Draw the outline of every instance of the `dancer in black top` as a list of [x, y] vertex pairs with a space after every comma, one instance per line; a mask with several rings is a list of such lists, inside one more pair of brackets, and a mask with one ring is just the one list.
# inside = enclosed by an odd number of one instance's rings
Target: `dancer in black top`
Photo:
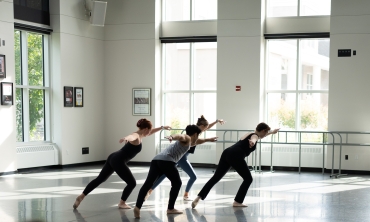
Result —
[[254, 133], [249, 133], [245, 135], [236, 143], [230, 147], [224, 150], [221, 156], [219, 163], [215, 172], [211, 179], [208, 181], [199, 193], [197, 198], [192, 202], [192, 208], [195, 208], [198, 203], [200, 199], [204, 200], [214, 185], [221, 180], [224, 175], [228, 172], [232, 166], [236, 171], [244, 180], [239, 189], [234, 200], [233, 207], [247, 207], [243, 203], [245, 197], [249, 188], [250, 184], [252, 183], [253, 179], [247, 164], [244, 158], [256, 149], [256, 144], [258, 140], [263, 138], [271, 134], [276, 134], [279, 129], [276, 129], [269, 133], [270, 127], [265, 123], [258, 124]]
[[172, 129], [168, 126], [160, 127], [152, 129], [152, 124], [149, 120], [145, 119], [140, 119], [137, 123], [138, 131], [135, 132], [119, 140], [120, 143], [125, 143], [125, 145], [119, 150], [109, 155], [107, 160], [100, 173], [97, 178], [91, 181], [86, 187], [82, 194], [77, 197], [75, 202], [72, 208], [76, 209], [84, 198], [87, 195], [102, 183], [108, 179], [114, 172], [124, 181], [125, 181], [127, 185], [124, 189], [118, 207], [122, 209], [128, 209], [132, 208], [125, 203], [127, 199], [136, 185], [136, 181], [130, 170], [126, 164], [133, 158], [141, 151], [142, 145], [142, 138], [153, 134], [163, 129]]

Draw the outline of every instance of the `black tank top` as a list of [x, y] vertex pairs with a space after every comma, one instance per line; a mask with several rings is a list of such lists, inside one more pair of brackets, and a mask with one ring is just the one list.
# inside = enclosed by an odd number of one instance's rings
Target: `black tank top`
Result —
[[249, 146], [249, 140], [252, 136], [253, 135], [257, 135], [254, 133], [252, 133], [245, 138], [246, 139], [240, 140], [236, 143], [230, 147], [228, 148], [237, 149], [241, 149], [245, 152], [245, 156], [249, 156], [251, 152], [255, 151], [257, 143], [256, 141], [255, 145], [251, 148]]
[[142, 147], [142, 143], [141, 143], [138, 145], [134, 145], [129, 142], [127, 142], [120, 150], [116, 152], [116, 155], [120, 157], [119, 158], [124, 160], [127, 161], [131, 160], [133, 158], [141, 151]]
[[196, 146], [197, 145], [190, 147], [189, 151], [187, 152], [193, 154], [194, 154]]

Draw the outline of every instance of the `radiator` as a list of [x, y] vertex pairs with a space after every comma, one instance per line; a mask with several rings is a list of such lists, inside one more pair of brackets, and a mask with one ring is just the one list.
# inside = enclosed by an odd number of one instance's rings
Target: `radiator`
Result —
[[[219, 161], [217, 160], [216, 162], [216, 143], [205, 143], [207, 144], [198, 145], [196, 146], [195, 153], [193, 154], [189, 154], [188, 159], [191, 163], [211, 164], [216, 164], [214, 163]], [[162, 142], [161, 147], [162, 150], [168, 147], [170, 144], [169, 142], [165, 141], [166, 142]]]
[[[278, 144], [273, 145], [273, 166], [278, 166], [299, 167], [299, 145]], [[320, 168], [323, 166], [323, 145], [301, 145], [301, 167], [305, 167]], [[262, 145], [261, 165], [268, 166], [271, 164], [271, 145]], [[326, 148], [325, 150], [325, 159], [326, 157]]]
[[58, 151], [58, 150], [55, 144], [47, 144], [49, 145], [44, 145], [24, 146], [18, 147], [16, 148], [17, 158], [17, 165], [18, 169], [26, 168], [39, 167], [44, 166], [57, 165], [59, 164]]

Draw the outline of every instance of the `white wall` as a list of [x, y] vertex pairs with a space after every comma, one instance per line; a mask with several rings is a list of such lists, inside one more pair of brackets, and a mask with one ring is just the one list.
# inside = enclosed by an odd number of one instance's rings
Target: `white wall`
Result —
[[[122, 147], [122, 145], [118, 143], [119, 139], [137, 130], [136, 124], [139, 119], [146, 118], [152, 121], [154, 127], [161, 125], [158, 119], [160, 107], [159, 81], [156, 78], [159, 74], [160, 47], [158, 38], [159, 34], [159, 19], [156, 14], [156, 10], [160, 12], [160, 1], [146, 0], [141, 1], [121, 0], [112, 0], [108, 2], [105, 30], [105, 54], [104, 58], [105, 68], [105, 106], [106, 107], [104, 120], [106, 129], [104, 135], [105, 139], [106, 156]], [[132, 88], [152, 88], [152, 103], [151, 116], [132, 116]], [[132, 161], [145, 162], [150, 162], [155, 154], [155, 135], [144, 139], [142, 150]]]
[[[82, 0], [50, 0], [51, 25], [53, 32], [51, 36], [51, 51], [53, 100], [53, 114], [52, 139], [57, 144], [60, 149], [61, 165], [105, 160], [104, 133], [104, 119], [105, 101], [110, 99], [104, 96], [105, 83], [104, 60], [104, 28], [91, 26], [85, 13], [85, 9]], [[84, 99], [83, 108], [69, 107], [64, 107], [63, 102], [63, 86], [83, 87]], [[91, 152], [87, 155], [82, 155], [82, 147], [89, 147]]]
[[[5, 172], [12, 172], [17, 170], [16, 157], [16, 138], [15, 115], [15, 105], [9, 106], [0, 106], [0, 173]], [[0, 2], [0, 39], [6, 42], [5, 46], [1, 45], [0, 48], [0, 54], [5, 55], [6, 57], [6, 78], [0, 80], [0, 82], [13, 82], [13, 95], [15, 95], [15, 82], [14, 39], [14, 27], [13, 4], [13, 0], [6, 0]]]
[[198, 21], [165, 21], [162, 23], [161, 32], [161, 37], [173, 37], [194, 36], [217, 36], [217, 20], [206, 20], [204, 21], [200, 20]]
[[[366, 0], [355, 0], [351, 1], [341, 0], [336, 0], [331, 2], [330, 43], [330, 67], [328, 128], [332, 131], [370, 131], [370, 114], [369, 116], [370, 104], [369, 99], [370, 89], [369, 85], [370, 77], [368, 70], [370, 70], [370, 65], [369, 61], [370, 55], [370, 26], [368, 25], [370, 21], [370, 1]], [[369, 161], [370, 155], [370, 147], [344, 147], [342, 159], [343, 164], [342, 169], [361, 170], [370, 170], [370, 165]], [[338, 49], [351, 49], [357, 51], [357, 55], [350, 57], [337, 57]], [[344, 160], [344, 155], [349, 155], [349, 160]], [[360, 156], [358, 160], [354, 158], [356, 154]], [[327, 163], [331, 165], [331, 161]]]
[[[262, 38], [261, 13], [261, 2], [252, 0], [244, 1], [234, 0], [228, 1], [218, 0], [217, 52], [217, 117], [227, 120], [227, 124], [218, 127], [218, 129], [254, 129], [260, 120], [260, 103], [261, 99], [260, 90], [260, 77], [262, 73], [260, 62], [262, 50], [261, 45]], [[218, 152], [217, 157], [219, 157], [222, 151], [221, 146], [218, 146]], [[241, 86], [241, 92], [235, 91], [235, 86]]]

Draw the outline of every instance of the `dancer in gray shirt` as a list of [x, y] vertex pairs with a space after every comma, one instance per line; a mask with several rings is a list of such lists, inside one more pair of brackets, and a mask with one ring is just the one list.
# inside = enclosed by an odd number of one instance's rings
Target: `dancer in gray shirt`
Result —
[[173, 140], [178, 140], [173, 144], [172, 144], [167, 148], [157, 155], [152, 160], [147, 178], [139, 192], [139, 193], [134, 211], [135, 218], [140, 218], [140, 210], [143, 204], [145, 196], [155, 181], [163, 174], [170, 180], [172, 186], [170, 192], [168, 205], [167, 214], [180, 214], [184, 212], [174, 209], [174, 205], [180, 189], [182, 184], [179, 173], [176, 167], [176, 164], [189, 149], [190, 147], [194, 145], [201, 131], [198, 126], [194, 125], [188, 125], [186, 128], [186, 135], [181, 134], [175, 135], [171, 135], [165, 138], [170, 139], [170, 143]]

